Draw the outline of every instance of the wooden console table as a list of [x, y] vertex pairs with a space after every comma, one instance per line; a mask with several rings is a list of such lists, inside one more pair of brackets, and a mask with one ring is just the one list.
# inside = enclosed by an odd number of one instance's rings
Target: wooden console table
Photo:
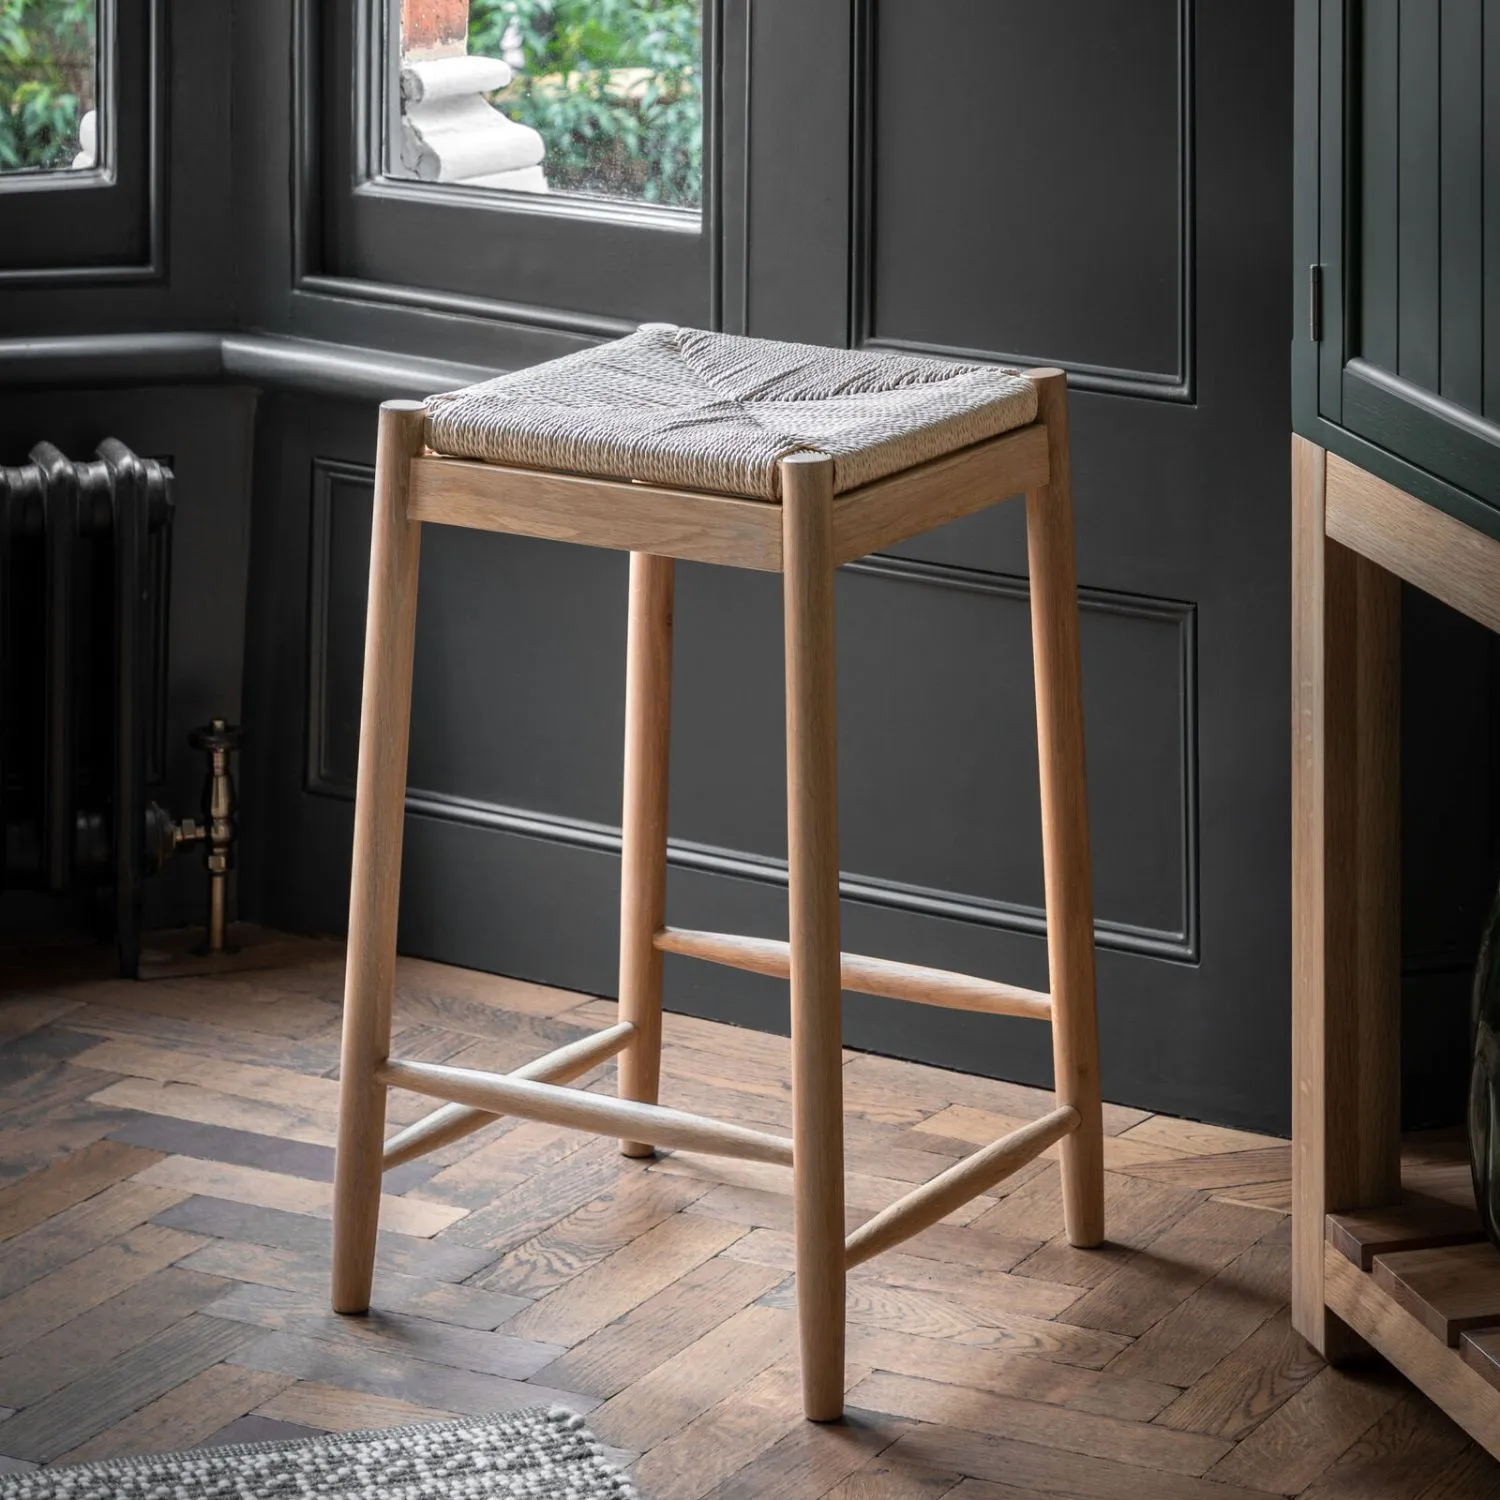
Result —
[[1400, 589], [1402, 579], [1500, 632], [1500, 543], [1300, 436], [1292, 437], [1293, 512], [1293, 1323], [1330, 1360], [1355, 1351], [1363, 1340], [1389, 1359], [1492, 1453], [1500, 1457], [1500, 1255], [1480, 1237], [1462, 1159], [1410, 1153], [1403, 1184], [1400, 1120]]

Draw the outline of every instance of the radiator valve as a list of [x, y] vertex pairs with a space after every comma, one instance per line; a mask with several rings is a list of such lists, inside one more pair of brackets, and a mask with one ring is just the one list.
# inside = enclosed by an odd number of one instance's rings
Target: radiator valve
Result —
[[189, 735], [189, 744], [207, 754], [208, 768], [204, 786], [201, 825], [192, 825], [190, 820], [183, 820], [181, 841], [202, 842], [209, 879], [209, 914], [205, 952], [213, 955], [226, 952], [228, 877], [234, 867], [237, 830], [237, 798], [230, 768], [230, 757], [242, 744], [242, 731], [222, 718], [215, 718]]

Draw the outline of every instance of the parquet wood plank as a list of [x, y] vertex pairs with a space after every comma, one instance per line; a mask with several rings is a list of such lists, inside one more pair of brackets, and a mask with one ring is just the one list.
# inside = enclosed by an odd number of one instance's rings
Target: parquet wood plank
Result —
[[[262, 1169], [321, 1182], [333, 1182], [335, 1155], [330, 1146], [275, 1134], [257, 1133], [227, 1126], [221, 1121], [204, 1123], [144, 1112], [111, 1133], [110, 1139], [145, 1148], [159, 1155], [182, 1155]], [[384, 1176], [384, 1191], [402, 1195], [431, 1176], [435, 1169], [425, 1158], [402, 1165]]]
[[1486, 1451], [1471, 1443], [1429, 1480], [1417, 1494], [1416, 1500], [1500, 1500], [1500, 1467]]
[[[941, 1260], [910, 1253], [903, 1246], [850, 1270], [850, 1280], [932, 1293], [972, 1312], [980, 1320], [1016, 1314], [1044, 1319], [1054, 1318], [1079, 1298], [1079, 1288], [1008, 1274], [992, 1267], [977, 1266], [959, 1259]], [[789, 1232], [755, 1230], [724, 1253], [782, 1269], [789, 1273], [793, 1268], [793, 1242]]]
[[878, 1371], [849, 1391], [851, 1403], [921, 1422], [956, 1426], [997, 1437], [1123, 1463], [1159, 1473], [1201, 1475], [1227, 1454], [1231, 1445], [1213, 1437], [1084, 1412], [992, 1392]]
[[31, 1227], [0, 1245], [0, 1297], [8, 1296], [33, 1281], [77, 1259], [180, 1202], [187, 1195], [164, 1187], [151, 1186], [133, 1176]]
[[119, 1294], [81, 1312], [56, 1329], [0, 1361], [0, 1401], [13, 1408], [26, 1408], [88, 1374], [115, 1361], [139, 1344], [202, 1310], [225, 1290], [226, 1282], [171, 1266]]
[[[988, 1144], [1018, 1129], [1035, 1115], [1021, 1116], [1002, 1114], [968, 1105], [951, 1105], [915, 1125], [908, 1134], [918, 1137], [928, 1132], [945, 1138], [968, 1141], [975, 1147]], [[1105, 1167], [1114, 1170], [1125, 1166], [1177, 1158], [1185, 1154], [1160, 1141], [1123, 1134], [1105, 1136]], [[1052, 1146], [1043, 1154], [1047, 1159], [1060, 1160], [1060, 1147]]]
[[636, 1173], [621, 1177], [614, 1188], [505, 1254], [487, 1275], [486, 1282], [519, 1297], [538, 1298], [574, 1279], [673, 1216], [707, 1192], [706, 1184], [658, 1173]]
[[[256, 1166], [273, 1172], [317, 1180], [331, 1180], [333, 1153], [326, 1145], [309, 1143], [282, 1133], [253, 1132], [224, 1123], [222, 1115], [204, 1123], [163, 1111], [142, 1111], [113, 1134], [112, 1139], [148, 1149], [158, 1156], [186, 1156], [244, 1166]], [[122, 1080], [127, 1083], [144, 1080]]]
[[973, 1227], [978, 1232], [997, 1231], [1010, 1222], [1019, 1227], [1041, 1229], [1051, 1223], [1046, 1242], [1014, 1268], [1017, 1274], [1084, 1288], [1097, 1286], [1180, 1218], [1198, 1201], [1197, 1193], [1170, 1185], [1140, 1180], [1114, 1172], [1106, 1172], [1106, 1244], [1086, 1250], [1069, 1244], [1062, 1228], [1060, 1185], [1055, 1168], [1032, 1189], [1018, 1189]]
[[12, 1355], [68, 1322], [71, 1318], [133, 1286], [191, 1253], [205, 1242], [197, 1238], [147, 1222], [0, 1299], [0, 1356]]
[[[712, 1156], [696, 1152], [678, 1151], [657, 1159], [649, 1170], [692, 1177], [712, 1185], [725, 1185], [782, 1195], [790, 1202], [791, 1169], [774, 1164]], [[846, 1177], [846, 1206], [868, 1216], [905, 1195], [911, 1185], [896, 1179], [851, 1170]], [[942, 1223], [967, 1225], [995, 1205], [996, 1199], [988, 1194], [978, 1196], [946, 1216]]]
[[11, 994], [0, 996], [0, 1043], [22, 1036], [58, 1020], [83, 1006], [83, 999], [69, 999], [51, 995]]
[[[316, 1217], [218, 1198], [193, 1196], [182, 1199], [153, 1216], [155, 1222], [204, 1236], [325, 1256], [329, 1253], [331, 1236], [327, 1222]], [[446, 1240], [427, 1240], [383, 1229], [377, 1240], [377, 1268], [426, 1279], [462, 1283], [493, 1263], [493, 1254]]]
[[208, 1008], [193, 1017], [171, 1017], [109, 1005], [72, 1003], [77, 1007], [56, 1022], [58, 1026], [81, 1035], [124, 1042], [144, 1042], [219, 1060], [258, 1066], [271, 1066], [317, 1076], [327, 1072], [330, 1045], [336, 1046], [336, 1027], [332, 1023], [310, 1038], [288, 1038], [262, 1032], [237, 1030]]
[[539, 1378], [552, 1384], [607, 1399], [644, 1377], [741, 1311], [783, 1279], [780, 1271], [719, 1256], [693, 1268], [678, 1280], [562, 1354], [557, 1361], [539, 1373]]
[[491, 1261], [548, 1229], [553, 1224], [614, 1188], [622, 1177], [641, 1173], [642, 1164], [622, 1158], [613, 1142], [581, 1136], [579, 1148], [548, 1169], [498, 1194], [490, 1203], [471, 1212], [448, 1235], [470, 1246], [491, 1250]]
[[4, 1241], [111, 1186], [152, 1164], [160, 1154], [105, 1140], [90, 1144], [40, 1171], [0, 1189], [0, 1241]]
[[1464, 1433], [1416, 1391], [1408, 1391], [1389, 1409], [1303, 1493], [1305, 1500], [1402, 1500], [1422, 1494], [1432, 1478], [1456, 1461], [1468, 1445]]
[[[290, 1108], [286, 1105], [247, 1099], [189, 1083], [127, 1077], [100, 1089], [89, 1097], [99, 1105], [147, 1116], [231, 1129], [240, 1132], [331, 1149], [336, 1139], [336, 1117], [330, 1112]], [[130, 1129], [131, 1121], [128, 1115], [117, 1129]]]
[[[680, 1214], [656, 1225], [616, 1252], [599, 1261], [520, 1312], [505, 1325], [506, 1331], [518, 1336], [572, 1347], [635, 1307], [729, 1245], [743, 1233], [741, 1226]], [[488, 1284], [503, 1285], [503, 1279], [487, 1278]]]
[[1224, 1357], [1252, 1335], [1285, 1299], [1290, 1279], [1290, 1245], [1285, 1234], [1253, 1245], [1141, 1335], [1133, 1345], [1112, 1362], [1110, 1369], [1188, 1388], [1202, 1378]]
[[[1009, 1272], [1038, 1248], [1034, 1242], [1013, 1240], [966, 1226], [937, 1224], [903, 1242], [901, 1251], [910, 1257], [960, 1268], [962, 1273]], [[791, 1230], [757, 1227], [724, 1253], [733, 1257], [791, 1269], [793, 1246]], [[744, 1222], [738, 1214], [715, 1215], [707, 1208], [710, 1217], [723, 1217], [733, 1222]], [[689, 1211], [695, 1211], [705, 1200], [689, 1206]], [[857, 1210], [850, 1218], [857, 1221], [863, 1215]], [[1053, 1300], [1062, 1300], [1060, 1289], [1053, 1294]], [[890, 1263], [881, 1257], [880, 1266]]]
[[517, 1409], [532, 1405], [560, 1404], [585, 1414], [598, 1404], [595, 1399], [541, 1385], [435, 1363], [406, 1355], [396, 1340], [383, 1345], [338, 1344], [296, 1333], [268, 1332], [256, 1336], [250, 1325], [232, 1324], [251, 1338], [233, 1353], [231, 1362], [252, 1368], [290, 1375], [302, 1380], [381, 1397], [391, 1397], [466, 1415]]
[[147, 1340], [108, 1366], [100, 1367], [0, 1424], [0, 1452], [34, 1461], [51, 1462], [202, 1371], [234, 1354], [252, 1333], [241, 1325], [196, 1313]]
[[[332, 1186], [253, 1168], [176, 1155], [163, 1159], [132, 1178], [134, 1182], [156, 1186], [188, 1196], [220, 1197], [258, 1207], [277, 1208], [325, 1220], [332, 1218]], [[382, 1193], [381, 1221], [389, 1230], [422, 1238], [432, 1237], [465, 1217], [465, 1210]]]
[[209, 1367], [59, 1458], [61, 1463], [73, 1464], [201, 1446], [234, 1419], [242, 1416], [292, 1383], [289, 1377], [222, 1364]]
[[1172, 1183], [1182, 1187], [1207, 1190], [1225, 1190], [1263, 1184], [1289, 1182], [1291, 1166], [1290, 1145], [1280, 1145], [1220, 1155], [1178, 1156], [1158, 1161], [1118, 1165], [1116, 1169], [1150, 1180]]
[[794, 1364], [784, 1363], [767, 1368], [667, 1439], [643, 1455], [635, 1469], [637, 1484], [653, 1500], [699, 1500], [746, 1466], [800, 1422], [800, 1380]]
[[755, 1500], [766, 1495], [819, 1496], [859, 1471], [893, 1444], [908, 1425], [883, 1414], [849, 1407], [841, 1422], [832, 1424], [799, 1423], [747, 1465], [718, 1484], [711, 1493], [714, 1500]]
[[888, 1448], [830, 1489], [822, 1500], [942, 1500], [953, 1492], [961, 1480], [961, 1476], [952, 1472], [932, 1469], [892, 1456]]
[[104, 1040], [72, 1060], [74, 1066], [122, 1076], [165, 1083], [190, 1084], [258, 1104], [281, 1107], [298, 1116], [311, 1112], [327, 1115], [337, 1113], [338, 1087], [336, 1080], [271, 1066], [234, 1062], [157, 1047], [138, 1041]]
[[1277, 1137], [1163, 1115], [1154, 1115], [1122, 1132], [1122, 1139], [1157, 1142], [1187, 1156], [1236, 1153], [1264, 1149], [1286, 1148], [1287, 1142]]
[[395, 1010], [408, 1023], [423, 1023], [473, 1037], [502, 1037], [507, 1034], [512, 1014], [532, 1016], [560, 1016], [576, 1007], [579, 997], [571, 993], [505, 977], [464, 970], [426, 960], [403, 956], [397, 963]]
[[457, 1161], [444, 1166], [413, 1191], [414, 1196], [475, 1211], [490, 1205], [502, 1192], [530, 1181], [590, 1143], [584, 1133], [544, 1122], [512, 1119], [502, 1119], [464, 1140], [471, 1147]]
[[328, 1310], [326, 1292], [310, 1293], [258, 1285], [236, 1284], [227, 1289], [206, 1311], [213, 1316], [272, 1331], [299, 1334], [336, 1347], [377, 1353], [385, 1348], [398, 1349], [405, 1357], [512, 1380], [526, 1380], [562, 1353], [559, 1345], [439, 1322], [413, 1315], [374, 1308], [364, 1316], [339, 1315]]
[[1406, 1384], [1388, 1369], [1348, 1373], [1329, 1367], [1321, 1371], [1257, 1427], [1210, 1472], [1211, 1477], [1227, 1484], [1242, 1484], [1278, 1493], [1299, 1494], [1369, 1430], [1402, 1397]]
[[[476, 1330], [493, 1330], [528, 1304], [524, 1298], [401, 1274], [381, 1266], [377, 1272], [376, 1303], [382, 1313], [405, 1313], [438, 1323]], [[224, 1279], [300, 1293], [316, 1300], [325, 1299], [329, 1278], [327, 1253], [289, 1250], [214, 1239], [179, 1262], [180, 1268]]]
[[[984, 1318], [938, 1294], [893, 1287], [873, 1278], [849, 1282], [847, 1311], [850, 1324], [939, 1339], [949, 1339], [972, 1346], [1034, 1356], [1100, 1370], [1129, 1345], [1128, 1338], [1111, 1332], [1076, 1326], [1069, 1323], [1014, 1314], [993, 1314]], [[783, 1284], [761, 1300], [767, 1305], [792, 1308], [795, 1302], [790, 1284]]]
[[161, 981], [107, 980], [60, 987], [63, 998], [79, 998], [86, 994], [91, 1001], [141, 1014], [197, 1022], [207, 1014], [229, 1029], [283, 1038], [307, 1040], [330, 1034], [339, 1024], [339, 1006], [332, 1001], [269, 988], [266, 979], [238, 983], [227, 978], [189, 978]]
[[1152, 1421], [1178, 1394], [1177, 1388], [1150, 1381], [942, 1339], [856, 1326], [849, 1330], [848, 1353], [851, 1361], [881, 1371], [985, 1391], [998, 1396], [1011, 1396], [1138, 1423]]
[[323, 1431], [355, 1431], [450, 1419], [460, 1414], [437, 1408], [419, 1406], [395, 1398], [372, 1395], [311, 1381], [292, 1380], [257, 1408], [254, 1413], [274, 1420], [299, 1422]]
[[603, 1441], [642, 1451], [660, 1444], [771, 1365], [786, 1360], [797, 1348], [794, 1322], [781, 1310], [749, 1305], [611, 1397], [591, 1417], [592, 1428]]
[[[870, 1054], [855, 1054], [844, 1068], [846, 1099], [852, 1089], [858, 1099], [883, 1090], [915, 1105], [926, 1115], [957, 1104], [1027, 1120], [1036, 1119], [1056, 1107], [1052, 1091]], [[1114, 1136], [1150, 1118], [1150, 1112], [1107, 1103], [1104, 1107], [1104, 1130]], [[849, 1107], [865, 1112], [852, 1102]]]
[[921, 1426], [899, 1439], [889, 1454], [937, 1468], [952, 1469], [989, 1484], [966, 1483], [953, 1492], [954, 1500], [1019, 1500], [1023, 1497], [1064, 1497], [1068, 1500], [1169, 1500], [1265, 1500], [1265, 1490], [1218, 1483], [1195, 1476], [1143, 1471], [1135, 1465], [1058, 1450], [954, 1427], [934, 1424]]
[[1255, 1210], [1210, 1199], [1200, 1203], [1074, 1304], [1063, 1315], [1067, 1322], [1133, 1336], [1144, 1333], [1263, 1235], [1268, 1227], [1266, 1218]]
[[1236, 1441], [1246, 1436], [1325, 1368], [1323, 1361], [1291, 1327], [1289, 1310], [1283, 1309], [1265, 1321], [1249, 1338], [1213, 1364], [1207, 1374], [1186, 1390], [1156, 1419], [1163, 1425], [1208, 1433]]

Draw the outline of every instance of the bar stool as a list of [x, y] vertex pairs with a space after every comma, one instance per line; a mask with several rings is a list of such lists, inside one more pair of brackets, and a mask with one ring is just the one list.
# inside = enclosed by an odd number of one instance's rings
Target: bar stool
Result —
[[[420, 403], [385, 403], [379, 427], [349, 928], [335, 1200], [332, 1303], [343, 1314], [369, 1309], [382, 1173], [507, 1114], [618, 1136], [627, 1157], [647, 1157], [662, 1146], [786, 1164], [792, 1168], [804, 1410], [811, 1420], [836, 1420], [843, 1410], [845, 1270], [929, 1226], [1060, 1140], [1065, 1228], [1071, 1244], [1095, 1247], [1103, 1237], [1102, 1128], [1065, 376], [765, 341], [649, 324], [625, 339]], [[618, 1024], [505, 1075], [389, 1058], [420, 533], [427, 521], [630, 550]], [[1050, 993], [840, 950], [833, 574], [840, 564], [1020, 492], [1026, 494]], [[784, 578], [790, 942], [680, 929], [666, 925], [667, 795], [674, 558], [782, 572]], [[926, 1004], [1051, 1021], [1058, 1107], [919, 1186], [845, 1236], [840, 988]], [[667, 951], [790, 979], [792, 1139], [659, 1106], [662, 958]], [[386, 1091], [396, 1086], [448, 1102], [384, 1141]], [[619, 1055], [619, 1099], [564, 1087], [603, 1059]]]

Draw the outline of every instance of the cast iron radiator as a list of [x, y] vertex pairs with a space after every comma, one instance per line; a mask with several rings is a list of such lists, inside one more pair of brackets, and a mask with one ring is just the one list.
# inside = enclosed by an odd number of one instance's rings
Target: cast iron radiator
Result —
[[0, 469], [0, 821], [4, 835], [0, 891], [26, 889], [66, 895], [101, 935], [113, 934], [122, 975], [134, 977], [139, 966], [142, 885], [179, 843], [202, 837], [191, 821], [179, 826], [147, 796], [148, 779], [159, 779], [164, 757], [166, 606], [173, 507], [170, 470], [109, 438], [90, 461], [72, 462], [48, 442], [37, 445], [24, 466]]

